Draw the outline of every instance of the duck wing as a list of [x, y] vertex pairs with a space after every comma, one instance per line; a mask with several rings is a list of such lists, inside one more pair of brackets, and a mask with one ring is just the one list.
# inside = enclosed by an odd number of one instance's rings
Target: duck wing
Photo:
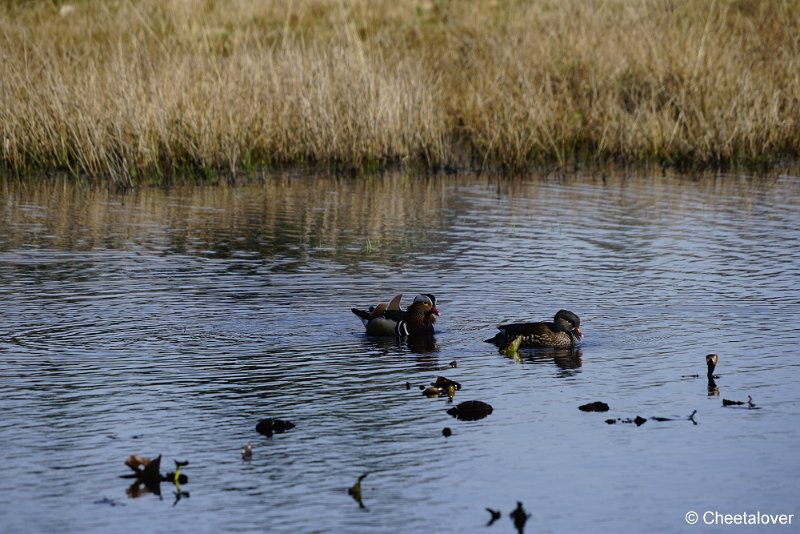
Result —
[[383, 313], [383, 317], [390, 319], [397, 322], [405, 320], [407, 315], [406, 311], [402, 310], [394, 310], [388, 309]]
[[555, 325], [550, 322], [533, 322], [529, 323], [515, 323], [497, 326], [502, 334], [512, 338], [519, 335], [526, 336], [534, 335], [532, 336], [551, 334], [555, 332]]
[[372, 307], [368, 310], [363, 310], [355, 308], [351, 308], [351, 310], [356, 316], [360, 318], [365, 326], [371, 320], [377, 317], [381, 317], [388, 306], [384, 302], [374, 307]]
[[393, 311], [397, 311], [401, 310], [400, 303], [402, 298], [402, 294], [398, 294], [391, 300], [387, 308], [387, 310]]
[[499, 346], [504, 346], [515, 339], [517, 336], [521, 336], [525, 339], [534, 339], [553, 335], [554, 324], [546, 322], [529, 322], [527, 323], [515, 323], [500, 325], [496, 328], [500, 331], [493, 337], [485, 340], [484, 342], [493, 343]]
[[371, 313], [371, 312], [367, 310], [363, 310], [355, 308], [351, 308], [352, 313], [354, 313], [366, 326], [366, 324], [369, 320]]

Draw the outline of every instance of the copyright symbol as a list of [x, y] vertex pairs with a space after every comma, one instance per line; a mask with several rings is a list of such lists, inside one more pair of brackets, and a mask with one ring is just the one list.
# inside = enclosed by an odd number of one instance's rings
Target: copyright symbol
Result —
[[694, 511], [690, 511], [685, 514], [685, 522], [691, 525], [696, 524], [699, 518], [698, 514]]

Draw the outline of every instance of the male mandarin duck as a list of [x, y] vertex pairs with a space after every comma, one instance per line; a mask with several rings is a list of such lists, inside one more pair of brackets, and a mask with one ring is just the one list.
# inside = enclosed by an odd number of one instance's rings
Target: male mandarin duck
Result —
[[580, 329], [580, 318], [572, 312], [567, 310], [560, 310], [555, 314], [553, 322], [516, 323], [497, 326], [500, 332], [494, 337], [484, 341], [494, 343], [500, 346], [505, 346], [514, 341], [516, 337], [521, 337], [521, 345], [529, 347], [569, 347], [574, 346], [581, 340], [582, 336]]
[[421, 294], [416, 296], [411, 305], [405, 310], [400, 309], [400, 301], [403, 295], [398, 295], [387, 305], [383, 303], [369, 309], [369, 311], [352, 308], [351, 311], [361, 319], [365, 326], [367, 335], [376, 336], [394, 336], [398, 337], [424, 335], [433, 333], [436, 319], [440, 314], [436, 306], [436, 297], [431, 294]]

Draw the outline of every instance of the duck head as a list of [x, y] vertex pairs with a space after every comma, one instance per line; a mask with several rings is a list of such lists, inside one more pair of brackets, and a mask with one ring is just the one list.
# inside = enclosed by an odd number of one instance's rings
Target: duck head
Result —
[[580, 325], [580, 318], [572, 312], [567, 310], [559, 310], [554, 317], [554, 323], [556, 331], [564, 332], [574, 336], [578, 341], [583, 337], [579, 327]]
[[412, 307], [419, 307], [423, 311], [426, 316], [432, 315], [441, 316], [436, 306], [436, 297], [431, 294], [421, 294], [416, 296], [411, 306]]
[[405, 321], [411, 335], [432, 334], [434, 325], [436, 321], [436, 317], [440, 315], [435, 303], [435, 297], [427, 294], [421, 294], [416, 296], [414, 300], [405, 312]]

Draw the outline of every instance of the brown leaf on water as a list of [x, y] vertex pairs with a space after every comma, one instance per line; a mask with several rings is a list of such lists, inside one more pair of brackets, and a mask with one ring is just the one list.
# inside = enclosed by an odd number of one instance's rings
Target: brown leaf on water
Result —
[[146, 466], [150, 463], [150, 459], [139, 456], [140, 455], [132, 454], [125, 460], [125, 464], [133, 470], [138, 472], [140, 468]]
[[125, 462], [128, 467], [133, 470], [137, 478], [146, 482], [156, 482], [161, 480], [160, 471], [160, 467], [161, 455], [154, 459], [149, 459], [135, 454], [128, 457]]

